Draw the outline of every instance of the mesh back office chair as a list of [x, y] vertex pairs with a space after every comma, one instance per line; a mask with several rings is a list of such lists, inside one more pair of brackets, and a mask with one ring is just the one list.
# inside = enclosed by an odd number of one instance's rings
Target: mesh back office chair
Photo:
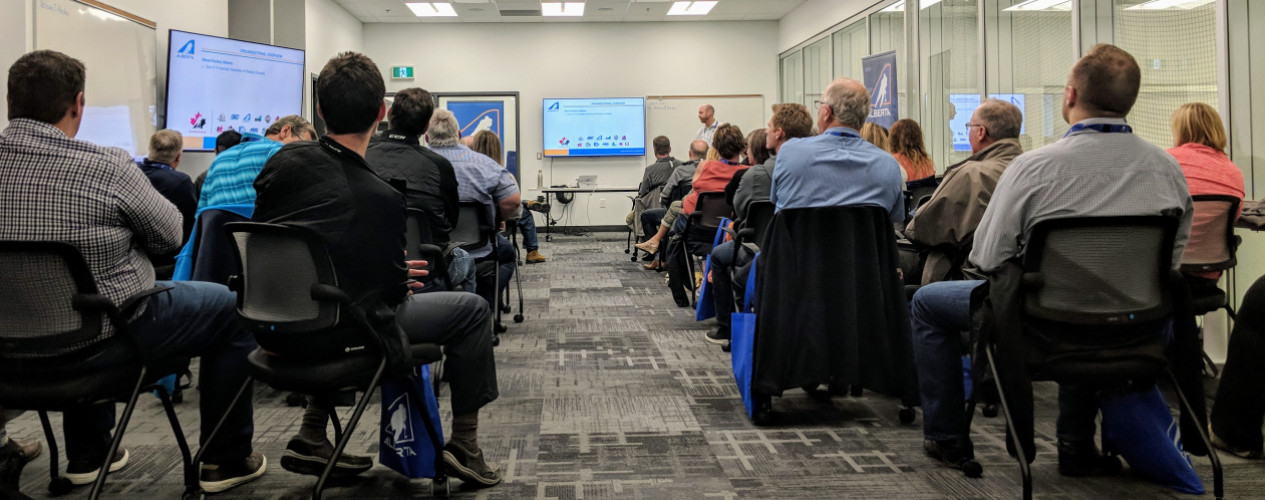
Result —
[[492, 263], [492, 278], [488, 284], [482, 275], [486, 273], [486, 264], [477, 274], [476, 292], [486, 300], [490, 307], [496, 311], [493, 345], [499, 345], [500, 341], [499, 335], [507, 330], [501, 319], [502, 310], [499, 304], [499, 292], [501, 288], [501, 274], [498, 259], [498, 242], [495, 223], [492, 219], [492, 211], [488, 206], [478, 202], [466, 201], [460, 203], [460, 213], [457, 224], [450, 233], [450, 240], [460, 243], [461, 248], [469, 252], [491, 245], [490, 255], [475, 260], [479, 264]]
[[[1102, 217], [1043, 220], [1034, 226], [1023, 261], [1020, 290], [1022, 337], [1030, 354], [1026, 367], [1032, 379], [1121, 387], [1128, 385], [1148, 387], [1165, 374], [1172, 383], [1185, 412], [1195, 415], [1164, 355], [1170, 342], [1156, 330], [1173, 314], [1171, 252], [1178, 222], [1174, 218], [1156, 217]], [[1025, 450], [996, 363], [997, 339], [981, 338], [976, 352], [983, 351], [997, 387], [1014, 449]], [[1202, 428], [1198, 431], [1213, 463], [1216, 497], [1222, 497], [1222, 476], [1220, 464]], [[1016, 452], [1022, 475], [1024, 498], [1031, 498], [1032, 481], [1028, 460]]]
[[425, 286], [421, 292], [451, 290], [455, 285], [448, 273], [451, 253], [451, 249], [445, 250], [434, 244], [431, 225], [431, 217], [425, 210], [410, 208], [407, 213], [405, 237], [408, 259], [423, 259], [429, 262], [428, 270], [429, 274], [420, 280]]
[[[510, 219], [505, 222], [506, 232], [511, 245], [514, 250], [515, 257], [513, 261], [514, 269], [513, 273], [518, 294], [518, 306], [519, 312], [514, 315], [513, 320], [516, 324], [524, 321], [523, 307], [524, 299], [522, 291], [520, 267], [522, 266], [522, 262], [518, 240], [519, 229], [518, 219]], [[500, 313], [508, 313], [512, 311], [509, 289], [507, 285], [500, 295]]]
[[[77, 248], [66, 242], [0, 241], [0, 275], [6, 276], [6, 286], [0, 287], [0, 408], [37, 410], [49, 446], [51, 494], [58, 495], [68, 493], [72, 484], [58, 473], [59, 453], [47, 412], [73, 410], [101, 404], [112, 404], [123, 396], [127, 402], [89, 497], [95, 500], [101, 494], [109, 469], [142, 390], [154, 388], [158, 393], [182, 454], [186, 482], [190, 480], [193, 469], [189, 449], [167, 391], [160, 385], [150, 386], [158, 378], [189, 360], [143, 360], [139, 347], [128, 335], [128, 320], [145, 298], [166, 288], [156, 288], [142, 292], [117, 306], [99, 293], [90, 270]], [[103, 326], [109, 323], [114, 329], [113, 336], [104, 335]]]
[[[1234, 224], [1240, 201], [1237, 197], [1222, 195], [1197, 195], [1192, 197], [1194, 210], [1191, 235], [1182, 258], [1181, 271], [1186, 274], [1225, 271], [1233, 268], [1237, 265], [1236, 253], [1240, 240], [1234, 233]], [[1200, 316], [1224, 307], [1231, 318], [1235, 319], [1235, 312], [1228, 302], [1226, 293], [1213, 282], [1192, 287], [1195, 313]]]
[[[333, 468], [342, 454], [368, 403], [384, 377], [391, 348], [377, 332], [366, 312], [338, 287], [334, 265], [317, 236], [301, 229], [272, 224], [254, 223], [232, 223], [225, 228], [233, 240], [242, 275], [230, 278], [230, 287], [237, 292], [237, 315], [251, 330], [262, 347], [249, 354], [251, 377], [280, 390], [316, 395], [326, 395], [353, 390], [363, 391], [344, 430], [332, 405], [326, 407], [334, 426], [336, 444], [332, 456], [313, 489], [313, 498], [320, 499]], [[333, 335], [352, 335], [364, 344], [364, 348], [348, 348], [345, 355], [315, 356], [312, 352], [315, 339], [330, 339]], [[407, 353], [414, 367], [442, 359], [440, 347], [434, 344], [413, 344]], [[428, 412], [422, 411], [424, 425], [436, 453], [436, 464], [442, 463], [442, 440], [434, 431]], [[433, 492], [446, 494], [448, 485], [442, 467], [438, 467], [432, 483]], [[250, 378], [238, 391], [229, 410], [237, 404], [250, 384]], [[211, 442], [222, 427], [227, 409], [206, 441]], [[410, 395], [418, 401], [426, 400], [418, 393]], [[407, 385], [415, 391], [417, 385], [411, 381]], [[378, 328], [396, 328], [392, 324]]]
[[906, 219], [903, 223], [907, 224], [915, 211], [929, 200], [931, 196], [938, 187], [943, 178], [942, 176], [939, 177], [932, 177], [907, 183], [907, 190], [905, 193], [905, 205]]
[[775, 206], [770, 200], [752, 201], [746, 209], [746, 218], [737, 231], [727, 230], [734, 239], [735, 244], [732, 262], [738, 262], [738, 254], [741, 249], [745, 249], [754, 255], [763, 243], [775, 213]]
[[690, 213], [687, 218], [686, 228], [683, 236], [684, 250], [683, 255], [687, 262], [688, 277], [685, 281], [687, 287], [691, 292], [691, 304], [695, 305], [697, 297], [694, 280], [694, 276], [697, 269], [702, 267], [701, 261], [697, 264], [695, 260], [706, 256], [711, 251], [711, 246], [722, 219], [733, 217], [733, 208], [725, 199], [724, 192], [716, 191], [699, 193], [694, 212]]

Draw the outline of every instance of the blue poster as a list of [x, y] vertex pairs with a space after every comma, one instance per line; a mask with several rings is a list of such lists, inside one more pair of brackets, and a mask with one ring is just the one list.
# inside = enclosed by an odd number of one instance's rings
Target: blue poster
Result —
[[891, 51], [862, 58], [864, 80], [863, 82], [871, 97], [871, 110], [867, 122], [872, 122], [889, 129], [898, 120], [898, 99], [897, 90], [896, 55], [895, 51]]

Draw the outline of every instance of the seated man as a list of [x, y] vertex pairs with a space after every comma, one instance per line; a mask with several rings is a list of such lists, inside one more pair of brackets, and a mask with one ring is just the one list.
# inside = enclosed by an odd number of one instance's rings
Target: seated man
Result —
[[[451, 440], [444, 448], [444, 462], [450, 473], [471, 485], [488, 486], [500, 483], [499, 473], [485, 461], [477, 442], [478, 410], [498, 397], [488, 306], [477, 296], [462, 292], [440, 292], [410, 295], [403, 286], [409, 277], [424, 275], [425, 261], [405, 260], [404, 238], [406, 198], [375, 174], [364, 158], [373, 132], [385, 113], [383, 101], [386, 88], [376, 65], [364, 55], [346, 52], [332, 58], [322, 70], [317, 81], [318, 114], [325, 120], [329, 133], [318, 142], [300, 142], [287, 145], [270, 159], [254, 184], [259, 193], [254, 220], [304, 228], [321, 236], [337, 270], [339, 285], [355, 298], [376, 292], [381, 305], [395, 308], [395, 321], [413, 343], [442, 343], [446, 354], [445, 371], [451, 385], [453, 419]], [[316, 405], [309, 405], [297, 436], [290, 440], [281, 465], [292, 472], [319, 475], [334, 451], [326, 434], [327, 414]], [[365, 471], [366, 457], [342, 458], [334, 470], [344, 474]]]
[[[478, 153], [460, 143], [461, 136], [458, 123], [451, 111], [440, 109], [433, 113], [426, 136], [432, 150], [452, 163], [458, 182], [459, 197], [461, 202], [477, 202], [489, 207], [491, 221], [502, 221], [515, 217], [521, 206], [521, 199], [516, 182], [511, 174], [493, 159]], [[489, 244], [468, 253], [479, 262], [479, 285], [490, 284], [489, 276], [499, 267], [501, 288], [507, 287], [514, 268], [514, 250], [506, 238], [497, 233], [499, 255], [490, 256], [493, 247]], [[477, 286], [476, 291], [492, 305], [496, 304], [497, 291], [489, 287]]]
[[[0, 240], [61, 240], [79, 247], [102, 294], [116, 304], [157, 284], [172, 288], [149, 298], [141, 313], [129, 324], [130, 336], [152, 360], [200, 358], [202, 436], [208, 435], [247, 377], [247, 355], [257, 346], [252, 336], [236, 324], [235, 295], [222, 285], [199, 282], [155, 282], [153, 267], [146, 254], [166, 254], [180, 246], [181, 216], [174, 206], [155, 191], [127, 152], [74, 139], [84, 118], [85, 69], [81, 62], [56, 51], [40, 50], [23, 55], [10, 67], [8, 81], [9, 126], [0, 134]], [[267, 467], [264, 456], [252, 450], [253, 418], [250, 398], [233, 407], [216, 441], [207, 445], [199, 481], [206, 492], [220, 492], [262, 476]], [[65, 412], [63, 423], [68, 464], [64, 475], [74, 486], [94, 483], [108, 450], [116, 405], [106, 404], [87, 409]], [[128, 464], [129, 452], [122, 448], [111, 460], [110, 470], [117, 470]], [[101, 359], [102, 367], [131, 360]], [[103, 327], [106, 337], [114, 337], [109, 322]]]
[[[643, 226], [644, 234], [653, 235], [645, 242], [638, 244], [637, 248], [652, 254], [656, 253], [660, 242], [674, 222], [676, 216], [681, 210], [681, 201], [690, 192], [692, 179], [699, 163], [707, 156], [709, 146], [707, 142], [702, 140], [695, 140], [690, 145], [688, 155], [690, 160], [675, 167], [665, 183], [660, 195], [659, 203], [662, 208], [643, 210], [640, 222]], [[647, 270], [665, 270], [667, 267], [656, 261], [646, 266]]]
[[671, 155], [671, 148], [669, 139], [665, 136], [658, 136], [652, 141], [652, 145], [656, 160], [653, 164], [646, 167], [635, 199], [641, 209], [640, 213], [635, 209], [627, 215], [627, 223], [631, 229], [636, 229], [633, 225], [644, 211], [660, 207], [659, 202], [667, 181], [679, 163]]
[[[434, 111], [434, 102], [430, 93], [420, 88], [408, 88], [397, 92], [388, 114], [390, 129], [372, 138], [365, 158], [377, 174], [389, 182], [402, 184], [408, 208], [424, 210], [430, 217], [431, 241], [442, 247], [450, 241], [449, 233], [456, 227], [459, 213], [458, 186], [453, 166], [448, 160], [420, 144], [420, 138], [426, 131]], [[474, 264], [463, 249], [455, 248], [447, 272], [453, 283], [444, 284], [450, 290], [464, 289], [467, 284], [473, 289]]]
[[285, 145], [297, 141], [316, 141], [315, 129], [307, 120], [297, 115], [288, 115], [278, 119], [269, 126], [262, 138], [252, 134], [246, 134], [238, 145], [216, 155], [208, 169], [198, 201], [198, 210], [211, 206], [232, 205], [254, 205], [256, 194], [253, 183], [269, 158]]
[[[773, 113], [767, 126], [765, 146], [775, 154], [763, 163], [749, 168], [739, 181], [734, 197], [734, 207], [738, 220], [743, 219], [750, 203], [756, 201], [769, 201], [771, 193], [772, 174], [777, 152], [788, 140], [810, 136], [813, 125], [813, 120], [806, 107], [797, 103], [779, 103], [772, 106]], [[734, 310], [735, 299], [729, 273], [734, 266], [741, 267], [750, 262], [753, 256], [745, 251], [739, 252], [738, 261], [734, 261], [734, 241], [722, 243], [711, 251], [711, 284], [718, 326], [717, 330], [707, 333], [705, 338], [710, 342], [724, 344], [730, 339], [730, 314]]]
[[[969, 263], [985, 274], [994, 272], [1010, 259], [1022, 257], [1030, 226], [1048, 218], [1157, 215], [1181, 217], [1171, 262], [1178, 267], [1190, 232], [1192, 205], [1180, 167], [1173, 157], [1134, 134], [1124, 120], [1137, 98], [1142, 73], [1132, 55], [1112, 45], [1099, 44], [1073, 65], [1064, 90], [1062, 116], [1072, 126], [1062, 140], [1019, 156], [1006, 169], [977, 228]], [[929, 456], [956, 468], [973, 456], [972, 444], [963, 427], [962, 332], [970, 329], [970, 295], [982, 280], [936, 282], [919, 289], [910, 304], [914, 353], [924, 417], [924, 449]], [[1080, 477], [1098, 472], [1103, 462], [1093, 441], [1098, 407], [1093, 388], [1074, 385], [1059, 386], [1059, 415], [1056, 426], [1060, 474]]]
[[[148, 157], [137, 163], [153, 187], [177, 208], [182, 218], [182, 232], [181, 243], [187, 241], [192, 230], [197, 203], [197, 197], [190, 177], [186, 173], [176, 171], [182, 159], [182, 139], [179, 132], [165, 128], [155, 133], [150, 139]], [[174, 255], [150, 255], [158, 279], [170, 279], [175, 262]]]
[[973, 154], [964, 161], [946, 168], [944, 178], [927, 203], [920, 207], [904, 232], [907, 239], [930, 248], [923, 271], [922, 284], [948, 279], [951, 273], [958, 272], [964, 256], [960, 253], [969, 252], [975, 231], [1004, 170], [1022, 151], [1017, 139], [1021, 130], [1023, 114], [1014, 104], [996, 99], [986, 99], [976, 110], [967, 126], [969, 140]]
[[[216, 139], [216, 144], [214, 153], [217, 157], [221, 153], [239, 144], [242, 142], [242, 136], [237, 130], [230, 129], [218, 135]], [[200, 199], [202, 190], [209, 168], [207, 170], [203, 170], [194, 181], [194, 191], [196, 196]]]

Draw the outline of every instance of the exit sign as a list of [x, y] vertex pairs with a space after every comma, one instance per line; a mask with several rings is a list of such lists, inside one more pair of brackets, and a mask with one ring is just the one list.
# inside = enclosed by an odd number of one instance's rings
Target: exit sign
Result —
[[414, 66], [392, 66], [392, 79], [414, 79]]

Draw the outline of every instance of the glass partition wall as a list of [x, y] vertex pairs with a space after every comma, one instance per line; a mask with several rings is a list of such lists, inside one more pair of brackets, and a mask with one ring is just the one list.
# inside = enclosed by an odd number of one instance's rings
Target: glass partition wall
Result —
[[1024, 150], [1028, 151], [1056, 141], [1070, 128], [1061, 117], [1062, 97], [1067, 75], [1076, 59], [1076, 48], [1074, 44], [1072, 0], [1035, 5], [1027, 0], [984, 0], [984, 25], [985, 77], [987, 95], [1009, 100], [1019, 106], [1024, 114], [1024, 123], [1021, 131], [1020, 142]]
[[980, 100], [978, 42], [979, 21], [977, 0], [943, 0], [933, 4], [924, 0], [918, 14], [919, 22], [921, 108], [924, 137], [930, 155], [938, 173], [943, 173], [945, 168], [971, 155], [966, 125]]

